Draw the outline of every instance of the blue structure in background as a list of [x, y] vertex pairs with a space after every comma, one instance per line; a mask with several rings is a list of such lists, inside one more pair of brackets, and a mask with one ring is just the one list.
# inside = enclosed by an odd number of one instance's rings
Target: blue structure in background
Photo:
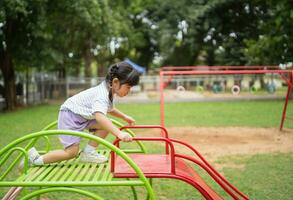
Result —
[[127, 58], [123, 61], [126, 62], [134, 67], [138, 72], [142, 74], [145, 73], [146, 69], [143, 67], [133, 62]]

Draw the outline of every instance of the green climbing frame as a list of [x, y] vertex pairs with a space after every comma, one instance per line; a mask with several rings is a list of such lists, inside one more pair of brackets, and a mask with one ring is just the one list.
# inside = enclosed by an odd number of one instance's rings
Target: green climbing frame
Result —
[[[20, 198], [23, 199], [29, 199], [41, 195], [45, 193], [62, 191], [78, 193], [82, 195], [96, 199], [104, 199], [97, 194], [81, 189], [79, 187], [100, 186], [130, 186], [135, 200], [137, 196], [134, 186], [140, 186], [145, 188], [149, 199], [155, 199], [154, 193], [149, 180], [144, 175], [140, 168], [133, 162], [127, 154], [127, 152], [135, 152], [144, 153], [146, 150], [144, 146], [141, 142], [137, 142], [139, 148], [135, 149], [128, 149], [122, 150], [113, 145], [109, 142], [105, 140], [90, 134], [82, 132], [62, 130], [48, 130], [55, 127], [57, 123], [56, 121], [47, 126], [41, 131], [29, 134], [15, 140], [0, 150], [0, 168], [6, 168], [0, 172], [0, 187], [16, 187], [20, 188], [31, 187], [35, 187], [34, 191]], [[38, 142], [41, 138], [47, 141], [46, 149], [42, 153], [48, 152], [51, 148], [49, 137], [61, 134], [77, 136], [98, 142], [101, 145], [106, 147], [99, 151], [102, 154], [108, 157], [111, 151], [113, 151], [128, 163], [138, 175], [139, 179], [114, 179], [110, 170], [110, 161], [104, 164], [86, 163], [79, 162], [79, 158], [69, 160], [58, 163], [39, 166], [28, 167], [28, 155], [27, 151]], [[20, 176], [12, 180], [7, 178], [8, 174], [14, 169], [22, 158], [24, 158], [24, 167]], [[11, 163], [6, 163], [10, 156], [16, 152], [18, 153], [16, 157]], [[112, 120], [113, 123], [119, 127], [123, 126], [118, 121]], [[133, 136], [135, 134], [130, 130], [125, 130]]]

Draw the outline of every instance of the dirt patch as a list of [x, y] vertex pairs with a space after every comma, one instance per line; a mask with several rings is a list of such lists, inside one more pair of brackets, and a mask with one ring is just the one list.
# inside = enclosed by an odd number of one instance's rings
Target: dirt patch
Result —
[[[284, 131], [280, 131], [276, 128], [247, 128], [243, 127], [209, 128], [181, 127], [172, 127], [167, 129], [170, 137], [184, 141], [190, 144], [194, 147], [210, 161], [214, 161], [220, 157], [229, 155], [252, 154], [274, 152], [288, 152], [293, 151], [293, 129], [285, 129]], [[147, 130], [138, 135], [145, 136], [158, 136], [160, 132]], [[187, 149], [180, 147], [175, 148], [182, 153], [190, 153]]]

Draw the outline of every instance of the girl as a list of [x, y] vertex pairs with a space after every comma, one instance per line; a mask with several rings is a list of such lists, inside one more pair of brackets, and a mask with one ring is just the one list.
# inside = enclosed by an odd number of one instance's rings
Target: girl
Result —
[[[105, 138], [109, 132], [116, 136], [123, 141], [128, 142], [132, 140], [132, 138], [128, 133], [120, 131], [106, 116], [107, 112], [111, 115], [122, 119], [132, 126], [135, 122], [134, 119], [113, 107], [113, 97], [117, 95], [122, 98], [128, 94], [132, 86], [137, 85], [139, 81], [139, 73], [129, 64], [125, 62], [121, 62], [111, 66], [105, 80], [97, 86], [81, 92], [67, 99], [61, 107], [59, 112], [58, 123], [58, 129], [67, 130], [83, 131], [85, 129], [102, 138]], [[49, 152], [47, 154], [40, 156], [34, 147], [28, 151], [29, 159], [31, 165], [41, 165], [70, 159], [76, 157], [79, 152], [79, 145], [81, 138], [76, 136], [64, 135], [60, 135], [59, 138], [64, 147], [64, 150], [57, 150]], [[103, 163], [109, 160], [104, 156], [99, 154], [95, 151], [98, 145], [95, 141], [89, 141], [89, 142], [80, 154], [80, 161], [85, 162]]]

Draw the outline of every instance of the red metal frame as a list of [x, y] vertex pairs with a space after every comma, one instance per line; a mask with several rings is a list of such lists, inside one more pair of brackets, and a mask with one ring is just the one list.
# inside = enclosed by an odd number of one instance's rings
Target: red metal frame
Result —
[[[162, 126], [158, 125], [137, 125], [135, 126], [124, 126], [120, 128], [120, 130], [129, 129], [127, 128], [138, 129], [145, 129], [152, 128], [161, 129], [161, 136], [165, 138], [169, 138], [168, 132], [166, 128]], [[166, 154], [170, 154], [169, 153], [168, 143], [166, 141], [165, 150]]]
[[[161, 167], [159, 162], [157, 161], [158, 156], [142, 154], [137, 155], [133, 154], [133, 156], [140, 156], [142, 163], [137, 163], [148, 178], [169, 178], [178, 179], [183, 181], [191, 185], [197, 189], [206, 199], [222, 199], [211, 187], [206, 184], [203, 180], [184, 160], [187, 160], [197, 165], [209, 174], [223, 189], [225, 191], [234, 199], [243, 199], [248, 200], [249, 198], [241, 192], [234, 186], [230, 183], [213, 168], [203, 157], [197, 150], [190, 145], [182, 141], [174, 139], [168, 138], [168, 132], [164, 127], [156, 125], [155, 126], [149, 125], [142, 126], [126, 126], [121, 128], [121, 130], [125, 129], [160, 128], [165, 132], [165, 136], [159, 137], [136, 137], [132, 140], [149, 141], [156, 141], [165, 142], [170, 150], [168, 155], [166, 150], [165, 157], [161, 157], [164, 159], [169, 158], [170, 160], [170, 165], [171, 166], [167, 165], [168, 169], [164, 172], [158, 172], [157, 169]], [[116, 156], [114, 152], [111, 152], [111, 170], [116, 178], [136, 178], [137, 176], [135, 172], [131, 172], [126, 169], [126, 165], [119, 169], [123, 171], [115, 171], [117, 164], [115, 160], [120, 158]], [[177, 154], [174, 146], [175, 143], [186, 147], [192, 151], [199, 159], [187, 155]], [[118, 148], [120, 140], [118, 139], [113, 142]], [[151, 163], [151, 169], [144, 170], [148, 167], [150, 167], [148, 163]], [[120, 160], [116, 161], [121, 164], [121, 160]]]
[[[293, 85], [293, 69], [292, 67], [285, 69], [281, 69], [277, 66], [166, 66], [161, 68], [160, 75], [160, 123], [163, 127], [165, 125], [164, 106], [164, 90], [165, 86], [164, 79], [164, 75], [171, 75], [172, 77], [176, 75], [221, 75], [244, 74], [258, 74], [275, 73], [280, 75], [283, 80], [287, 82], [287, 92], [283, 109], [282, 116], [279, 129], [282, 130], [283, 128], [285, 119], [290, 119], [286, 115], [287, 107], [290, 95], [292, 91]], [[285, 76], [288, 75], [288, 77]]]

